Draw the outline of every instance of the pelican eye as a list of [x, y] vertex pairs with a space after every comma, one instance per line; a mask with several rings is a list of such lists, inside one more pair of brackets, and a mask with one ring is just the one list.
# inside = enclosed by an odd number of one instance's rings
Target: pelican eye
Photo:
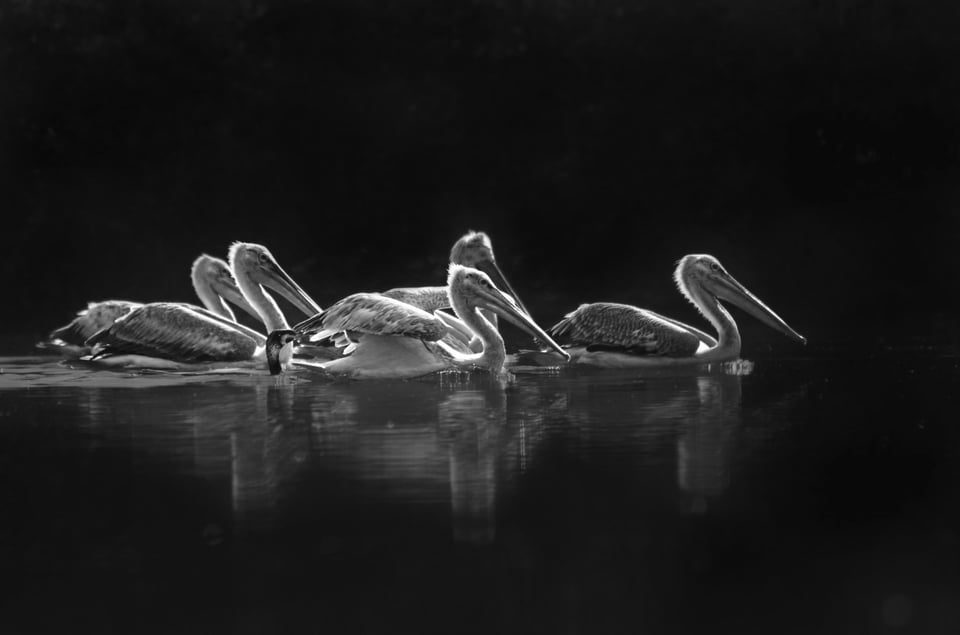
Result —
[[712, 270], [713, 271], [717, 273], [723, 273], [723, 269], [722, 268], [719, 264], [714, 262], [710, 266]]

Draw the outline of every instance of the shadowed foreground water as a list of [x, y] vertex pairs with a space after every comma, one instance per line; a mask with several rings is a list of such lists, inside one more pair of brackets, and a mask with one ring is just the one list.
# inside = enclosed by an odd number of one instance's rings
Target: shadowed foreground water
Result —
[[0, 563], [3, 571], [1, 632], [233, 633], [314, 632], [337, 633], [954, 633], [960, 631], [960, 442], [956, 358], [892, 354], [871, 359], [764, 360], [731, 368], [644, 375], [583, 370], [519, 375], [507, 386], [484, 376], [447, 375], [410, 382], [326, 382], [306, 376], [174, 376], [75, 369], [49, 358], [0, 359]]

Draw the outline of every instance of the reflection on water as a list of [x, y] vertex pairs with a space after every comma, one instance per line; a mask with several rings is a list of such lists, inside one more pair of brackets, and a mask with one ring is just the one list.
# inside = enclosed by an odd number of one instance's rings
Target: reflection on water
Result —
[[454, 540], [482, 543], [492, 541], [495, 535], [495, 506], [497, 459], [501, 431], [505, 426], [507, 413], [506, 396], [502, 387], [490, 381], [491, 385], [479, 390], [458, 391], [448, 396], [438, 406], [439, 432], [447, 448], [453, 533]]
[[741, 376], [722, 376], [696, 377], [697, 402], [690, 402], [689, 411], [681, 428], [682, 432], [677, 442], [677, 473], [678, 487], [692, 495], [690, 510], [694, 512], [702, 512], [706, 510], [709, 498], [722, 494], [730, 478], [730, 463], [735, 434], [741, 423]]
[[[849, 513], [850, 500], [870, 495], [869, 478], [859, 471], [845, 486], [843, 502], [809, 497], [844, 446], [875, 433], [924, 449], [925, 437], [880, 425], [850, 393], [879, 395], [877, 382], [886, 382], [888, 400], [936, 389], [909, 382], [912, 375], [888, 371], [831, 382], [822, 369], [739, 366], [648, 374], [584, 370], [519, 375], [506, 384], [484, 375], [452, 374], [415, 381], [327, 382], [304, 376], [198, 376], [144, 375], [74, 369], [43, 359], [6, 360], [0, 378], [0, 411], [3, 417], [1, 467], [20, 484], [4, 496], [18, 523], [4, 531], [4, 556], [38, 589], [59, 599], [78, 590], [53, 585], [53, 579], [82, 579], [90, 566], [161, 580], [200, 558], [210, 570], [231, 579], [220, 602], [262, 605], [280, 600], [269, 592], [277, 570], [302, 569], [298, 583], [330, 584], [325, 593], [348, 606], [360, 605], [368, 587], [411, 600], [416, 583], [436, 594], [455, 593], [442, 579], [452, 576], [481, 597], [495, 587], [505, 589], [483, 602], [505, 621], [564, 602], [563, 619], [590, 633], [598, 617], [582, 607], [605, 607], [622, 619], [634, 613], [594, 593], [642, 592], [668, 606], [704, 583], [704, 572], [747, 543], [762, 544], [802, 518]], [[924, 430], [937, 429], [939, 447], [960, 449], [938, 411], [923, 415]], [[914, 612], [922, 611], [909, 589], [884, 587], [877, 608], [889, 597], [906, 597]], [[680, 619], [652, 611], [639, 621], [656, 626]], [[65, 536], [76, 545], [72, 559], [54, 555]], [[83, 559], [89, 542], [102, 552], [99, 566]], [[341, 583], [348, 570], [365, 581], [359, 588]], [[221, 550], [223, 560], [209, 561], [198, 549]], [[909, 421], [917, 409], [900, 405], [901, 421]], [[325, 602], [325, 608], [344, 620], [347, 611]], [[714, 547], [702, 532], [718, 525]], [[859, 470], [890, 469], [884, 464], [865, 463]], [[158, 548], [170, 565], [150, 560]], [[890, 451], [891, 446], [868, 440], [866, 446]], [[749, 534], [753, 525], [766, 527], [767, 535]], [[179, 590], [169, 590], [171, 601], [184, 602]], [[952, 381], [942, 368], [929, 377]], [[119, 535], [105, 546], [102, 535]], [[502, 632], [503, 621], [486, 625]], [[554, 599], [544, 603], [540, 588]]]
[[123, 374], [9, 360], [6, 380], [9, 388], [28, 378], [33, 396], [68, 404], [78, 412], [68, 423], [100, 436], [97, 442], [156, 454], [166, 468], [229, 484], [230, 523], [236, 533], [269, 530], [286, 504], [299, 505], [303, 485], [314, 479], [332, 479], [370, 504], [385, 500], [413, 505], [445, 505], [449, 508], [451, 535], [457, 541], [483, 543], [495, 540], [497, 491], [508, 497], [510, 484], [539, 461], [538, 454], [560, 438], [593, 455], [616, 454], [636, 458], [641, 469], [675, 463], [677, 493], [693, 511], [703, 511], [706, 499], [721, 494], [729, 478], [730, 462], [741, 420], [740, 399], [744, 368], [719, 368], [709, 373], [647, 377], [606, 373], [521, 375], [508, 385], [485, 375], [454, 374], [414, 381], [354, 382], [313, 382], [297, 376], [195, 376]]

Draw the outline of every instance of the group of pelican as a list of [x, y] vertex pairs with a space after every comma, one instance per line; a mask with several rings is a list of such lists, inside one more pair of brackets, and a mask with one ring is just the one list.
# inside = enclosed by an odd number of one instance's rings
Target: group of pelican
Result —
[[[730, 302], [801, 344], [806, 340], [728, 273], [712, 255], [689, 255], [679, 259], [673, 276], [680, 291], [718, 332], [716, 338], [694, 327], [639, 307], [607, 302], [583, 304], [546, 331], [536, 323], [496, 263], [490, 239], [485, 233], [471, 231], [457, 240], [451, 250], [445, 285], [395, 288], [380, 292], [356, 292], [322, 309], [281, 267], [266, 246], [238, 241], [230, 246], [227, 261], [204, 254], [194, 261], [191, 272], [194, 289], [203, 306], [177, 302], [139, 302], [112, 300], [91, 303], [68, 324], [53, 331], [41, 346], [103, 366], [169, 370], [267, 369], [274, 375], [295, 367], [307, 367], [329, 375], [359, 378], [408, 378], [452, 369], [488, 371], [499, 374], [518, 364], [557, 366], [575, 364], [619, 368], [650, 368], [731, 361], [740, 357], [741, 341], [737, 325], [721, 301]], [[538, 348], [508, 357], [498, 318], [508, 321], [532, 337]], [[269, 292], [280, 294], [307, 318], [292, 327]], [[230, 305], [249, 314], [264, 326], [262, 332], [239, 323]]]

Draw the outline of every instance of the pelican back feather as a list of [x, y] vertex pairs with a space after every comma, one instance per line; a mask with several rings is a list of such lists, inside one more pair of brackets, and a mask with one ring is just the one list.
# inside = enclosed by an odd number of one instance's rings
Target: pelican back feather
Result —
[[440, 309], [450, 308], [451, 305], [447, 286], [426, 286], [424, 287], [414, 287], [394, 288], [384, 292], [380, 295], [407, 303], [430, 313]]
[[[447, 327], [438, 317], [413, 305], [376, 293], [357, 293], [346, 297], [331, 306], [320, 315], [308, 320], [310, 327], [306, 329], [301, 328], [304, 322], [296, 328], [301, 333], [316, 332], [316, 339], [342, 331], [361, 334], [403, 336], [429, 341], [440, 340], [447, 332]], [[318, 325], [321, 330], [314, 330]]]
[[583, 304], [550, 329], [551, 335], [568, 337], [572, 346], [586, 346], [588, 351], [607, 351], [638, 355], [649, 355], [673, 357], [686, 357], [694, 355], [701, 340], [695, 334], [651, 311], [624, 304], [610, 303]]
[[52, 331], [49, 335], [49, 341], [59, 340], [65, 344], [81, 346], [89, 338], [99, 331], [112, 325], [116, 320], [143, 305], [140, 303], [122, 300], [107, 300], [98, 302], [90, 302], [87, 308], [78, 312], [76, 318], [66, 325]]
[[159, 302], [147, 304], [119, 319], [111, 326], [100, 331], [87, 340], [87, 346], [93, 346], [93, 359], [108, 355], [130, 354], [154, 357], [183, 362], [242, 361], [251, 359], [256, 351], [258, 342], [242, 329], [236, 325], [200, 308], [178, 303], [167, 303]]

